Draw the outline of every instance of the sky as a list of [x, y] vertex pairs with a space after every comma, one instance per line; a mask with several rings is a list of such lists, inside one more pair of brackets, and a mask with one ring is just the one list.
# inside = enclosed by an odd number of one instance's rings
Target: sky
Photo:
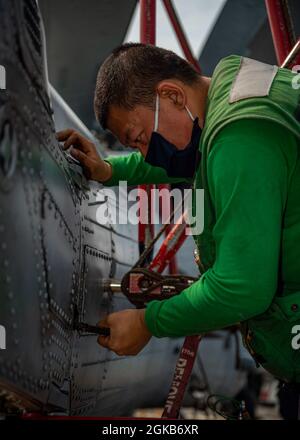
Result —
[[[188, 40], [195, 56], [198, 57], [201, 49], [205, 43], [209, 34], [210, 29], [214, 24], [226, 0], [172, 0], [174, 4]], [[157, 0], [157, 10], [156, 14], [157, 20], [157, 24], [156, 45], [172, 50], [182, 57], [183, 53], [178, 43], [161, 0]], [[138, 3], [124, 42], [133, 41], [139, 41], [139, 3]]]

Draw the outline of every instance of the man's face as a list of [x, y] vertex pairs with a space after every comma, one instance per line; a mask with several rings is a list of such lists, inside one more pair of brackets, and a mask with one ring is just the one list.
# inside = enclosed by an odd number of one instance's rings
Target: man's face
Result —
[[[134, 110], [127, 110], [119, 107], [113, 106], [109, 109], [108, 122], [108, 128], [120, 141], [124, 145], [139, 150], [144, 157], [146, 156], [151, 135], [154, 129], [154, 125], [155, 111], [143, 105], [137, 105]], [[162, 93], [159, 100], [158, 129], [159, 133], [179, 149], [184, 149], [190, 141], [193, 123], [185, 110], [184, 105], [178, 104], [176, 97], [168, 95], [166, 96]]]

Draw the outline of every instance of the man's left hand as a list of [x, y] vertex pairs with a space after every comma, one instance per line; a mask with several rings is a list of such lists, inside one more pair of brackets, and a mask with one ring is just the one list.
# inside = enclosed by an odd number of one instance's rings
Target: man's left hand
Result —
[[98, 323], [98, 326], [110, 327], [110, 336], [98, 336], [98, 343], [102, 346], [114, 351], [118, 356], [131, 355], [137, 355], [149, 341], [151, 339], [152, 335], [146, 326], [145, 319], [145, 309], [129, 309], [117, 312], [108, 315]]

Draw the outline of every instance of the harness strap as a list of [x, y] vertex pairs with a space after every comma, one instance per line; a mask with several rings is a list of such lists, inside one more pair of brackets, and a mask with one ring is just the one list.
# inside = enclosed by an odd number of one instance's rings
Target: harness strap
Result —
[[198, 346], [201, 339], [201, 335], [194, 336], [187, 336], [185, 339], [178, 358], [175, 369], [172, 382], [162, 416], [162, 418], [166, 418], [175, 419], [179, 418], [181, 408], [185, 392], [194, 364], [197, 354]]

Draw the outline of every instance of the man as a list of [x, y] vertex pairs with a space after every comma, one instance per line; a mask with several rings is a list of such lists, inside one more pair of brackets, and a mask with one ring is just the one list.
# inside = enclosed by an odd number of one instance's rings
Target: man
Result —
[[300, 351], [292, 348], [293, 327], [300, 322], [300, 168], [299, 147], [300, 137], [299, 104], [300, 90], [293, 85], [293, 72], [237, 56], [230, 56], [220, 61], [211, 79], [197, 73], [192, 66], [172, 52], [157, 47], [131, 43], [117, 48], [107, 59], [99, 70], [95, 94], [95, 113], [103, 128], [108, 128], [123, 144], [139, 150], [125, 157], [100, 158], [93, 144], [71, 129], [60, 132], [58, 138], [66, 148], [72, 146], [72, 155], [81, 162], [87, 177], [113, 186], [120, 180], [127, 180], [129, 185], [147, 183], [194, 182], [194, 187], [205, 189], [205, 225], [203, 234], [194, 237], [200, 257], [201, 278], [180, 294], [168, 300], [150, 302], [145, 309], [126, 310], [108, 315], [100, 324], [111, 328], [111, 337], [100, 336], [97, 342], [121, 355], [135, 355], [146, 345], [151, 337], [173, 337], [204, 333], [241, 322], [245, 345], [258, 362], [280, 379], [296, 387], [300, 380]]

